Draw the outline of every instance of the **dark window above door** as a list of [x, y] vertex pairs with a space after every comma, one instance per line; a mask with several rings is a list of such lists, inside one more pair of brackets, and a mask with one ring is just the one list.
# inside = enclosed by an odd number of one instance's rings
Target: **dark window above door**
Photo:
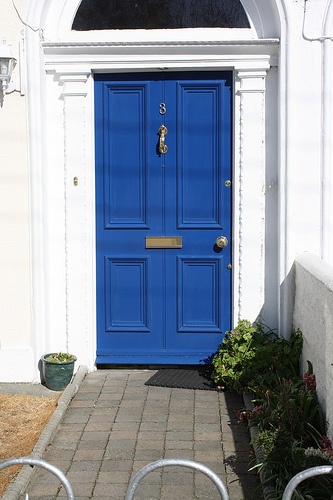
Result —
[[82, 0], [77, 12], [72, 26], [72, 30], [80, 31], [101, 30], [144, 29], [167, 29], [190, 28], [251, 28], [243, 6], [239, 0], [169, 0], [165, 2], [158, 0]]

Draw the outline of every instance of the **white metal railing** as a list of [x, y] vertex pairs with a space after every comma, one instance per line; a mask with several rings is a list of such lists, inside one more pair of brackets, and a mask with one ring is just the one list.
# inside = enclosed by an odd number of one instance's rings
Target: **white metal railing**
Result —
[[[37, 459], [30, 457], [23, 457], [19, 458], [15, 458], [0, 462], [0, 471], [7, 467], [18, 465], [23, 465], [38, 466], [43, 468], [47, 470], [57, 476], [61, 483], [64, 487], [66, 491], [69, 500], [75, 500], [74, 492], [69, 480], [67, 478], [65, 474], [53, 465], [41, 459]], [[25, 499], [29, 499], [28, 495], [26, 495]]]
[[159, 468], [166, 466], [179, 466], [191, 468], [201, 472], [211, 479], [217, 488], [220, 494], [222, 500], [229, 500], [228, 492], [224, 484], [218, 476], [210, 469], [204, 465], [190, 460], [184, 459], [161, 459], [151, 463], [142, 468], [134, 477], [129, 486], [124, 500], [131, 500], [134, 498], [134, 494], [141, 480], [149, 473]]
[[[206, 466], [200, 463], [185, 459], [160, 459], [160, 460], [150, 463], [141, 469], [133, 478], [126, 492], [125, 500], [133, 500], [135, 492], [141, 481], [147, 474], [165, 466], [179, 466], [191, 468], [205, 474], [215, 485], [221, 497], [221, 500], [229, 500], [228, 493], [226, 487], [220, 478], [210, 469]], [[57, 476], [66, 491], [68, 500], [76, 500], [73, 489], [65, 474], [53, 465], [41, 459], [37, 459], [30, 457], [22, 457], [20, 458], [15, 458], [0, 462], [0, 471], [7, 467], [18, 465], [23, 465], [38, 466], [43, 468]], [[333, 474], [333, 466], [317, 466], [305, 470], [299, 473], [292, 478], [287, 485], [283, 494], [282, 500], [291, 500], [293, 494], [298, 485], [303, 481], [312, 477], [324, 474]], [[28, 500], [29, 497], [27, 493], [24, 499]]]
[[[125, 500], [133, 500], [135, 492], [141, 480], [149, 473], [159, 468], [166, 466], [181, 466], [191, 468], [201, 472], [211, 479], [220, 494], [222, 500], [229, 500], [227, 489], [219, 477], [210, 469], [204, 465], [196, 462], [185, 459], [163, 459], [153, 462], [142, 468], [133, 478], [127, 490]], [[36, 459], [29, 457], [18, 458], [10, 459], [0, 463], [0, 471], [7, 467], [18, 465], [24, 465], [39, 466], [47, 470], [57, 476], [65, 489], [69, 500], [75, 500], [75, 497], [73, 489], [65, 474], [56, 467], [41, 459]], [[26, 493], [25, 500], [29, 500], [29, 495]]]
[[[333, 466], [316, 466], [302, 471], [294, 476], [289, 482], [286, 487], [283, 495], [282, 500], [291, 500], [293, 493], [298, 485], [303, 481], [312, 477], [324, 474], [329, 474], [333, 473]], [[333, 491], [332, 494], [333, 496]]]

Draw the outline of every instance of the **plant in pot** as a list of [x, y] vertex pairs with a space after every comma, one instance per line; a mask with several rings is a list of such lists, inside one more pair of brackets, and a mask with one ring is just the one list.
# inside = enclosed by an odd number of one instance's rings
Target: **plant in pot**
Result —
[[65, 388], [70, 382], [72, 378], [74, 370], [74, 364], [77, 359], [74, 355], [67, 353], [61, 352], [56, 353], [50, 353], [46, 354], [41, 357], [43, 373], [43, 377], [45, 382], [46, 387], [52, 390], [59, 391]]

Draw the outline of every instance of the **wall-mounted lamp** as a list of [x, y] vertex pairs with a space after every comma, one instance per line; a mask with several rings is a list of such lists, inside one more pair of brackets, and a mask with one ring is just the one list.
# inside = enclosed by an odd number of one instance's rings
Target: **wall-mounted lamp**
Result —
[[3, 42], [0, 46], [0, 104], [2, 105], [4, 94], [10, 93], [15, 90], [15, 83], [13, 80], [13, 70], [16, 64], [16, 60], [13, 56], [10, 48], [4, 39]]

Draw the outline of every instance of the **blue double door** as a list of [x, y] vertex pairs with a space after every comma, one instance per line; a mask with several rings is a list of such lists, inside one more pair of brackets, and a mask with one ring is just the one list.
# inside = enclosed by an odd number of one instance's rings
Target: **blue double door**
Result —
[[188, 73], [95, 75], [96, 204], [97, 340], [97, 364], [197, 364], [207, 362], [221, 341], [224, 332], [230, 328], [231, 306], [231, 72], [201, 73]]

